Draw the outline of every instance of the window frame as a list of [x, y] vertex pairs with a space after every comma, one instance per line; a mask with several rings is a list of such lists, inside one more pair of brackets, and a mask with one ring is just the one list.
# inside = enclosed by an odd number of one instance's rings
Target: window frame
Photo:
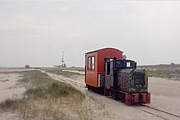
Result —
[[94, 71], [95, 69], [95, 56], [89, 56], [88, 59], [88, 70], [90, 70]]

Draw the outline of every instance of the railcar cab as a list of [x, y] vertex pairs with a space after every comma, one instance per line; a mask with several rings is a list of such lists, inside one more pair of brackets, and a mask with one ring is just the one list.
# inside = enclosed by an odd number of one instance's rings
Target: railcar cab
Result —
[[124, 60], [126, 59], [121, 60], [117, 60], [117, 58], [115, 57], [113, 58], [105, 58], [105, 68], [104, 66], [105, 70], [105, 87], [108, 89], [112, 88], [117, 89], [118, 87], [118, 75], [117, 75], [118, 73], [117, 72], [122, 70], [125, 69], [130, 69], [135, 70], [136, 68], [137, 63], [135, 61], [131, 60]]
[[112, 60], [112, 58], [105, 58], [105, 67], [103, 68], [107, 68], [107, 72], [109, 73], [110, 69], [110, 62], [112, 62], [113, 66], [113, 70], [117, 70], [116, 71], [118, 70], [125, 69], [136, 69], [136, 67], [137, 63], [135, 61], [131, 60], [124, 60], [126, 59], [122, 60], [117, 60], [117, 59], [115, 56]]

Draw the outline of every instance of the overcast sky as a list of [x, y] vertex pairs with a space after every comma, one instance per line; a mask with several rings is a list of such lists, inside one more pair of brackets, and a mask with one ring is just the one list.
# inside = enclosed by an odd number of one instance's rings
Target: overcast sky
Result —
[[122, 50], [128, 59], [134, 59], [139, 65], [158, 64], [168, 64], [172, 63], [180, 64], [180, 2], [174, 1], [130, 1], [126, 2], [120, 1], [107, 1], [100, 0], [98, 1], [69, 1], [47, 2], [0, 2], [0, 67], [22, 67], [26, 64], [33, 66], [52, 66], [55, 64], [60, 64], [61, 62], [62, 51], [64, 51], [65, 64], [66, 63], [68, 67], [74, 65], [84, 67], [84, 59], [85, 53], [89, 51], [107, 47], [113, 47]]

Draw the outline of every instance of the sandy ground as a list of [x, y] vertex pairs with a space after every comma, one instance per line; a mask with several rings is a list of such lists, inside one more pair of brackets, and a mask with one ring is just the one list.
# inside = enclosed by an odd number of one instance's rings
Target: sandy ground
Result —
[[151, 94], [151, 103], [144, 106], [131, 106], [125, 105], [125, 104], [118, 101], [113, 100], [111, 97], [106, 97], [102, 95], [89, 91], [84, 87], [85, 85], [84, 80], [84, 76], [75, 76], [73, 79], [69, 78], [64, 78], [63, 76], [51, 74], [52, 73], [48, 73], [49, 76], [56, 80], [65, 82], [74, 86], [88, 96], [90, 96], [102, 102], [105, 106], [105, 108], [108, 112], [108, 113], [111, 117], [106, 118], [107, 116], [106, 117], [100, 116], [97, 117], [97, 120], [100, 119], [105, 119], [120, 120], [118, 119], [127, 120], [133, 120], [131, 119], [138, 120], [173, 120], [180, 120], [180, 82], [178, 81], [170, 80], [166, 79], [149, 77], [149, 91]]
[[21, 95], [25, 90], [25, 88], [20, 88], [15, 86], [17, 82], [17, 79], [18, 81], [21, 77], [20, 76], [22, 75], [18, 74], [0, 74], [0, 101], [3, 101], [9, 98], [12, 98], [10, 99], [20, 97]]
[[149, 90], [152, 94], [151, 100], [151, 104], [149, 104], [149, 106], [172, 113], [178, 115], [180, 115], [180, 81], [170, 80], [166, 79], [158, 78], [149, 77]]
[[[19, 87], [16, 85], [17, 81], [18, 80], [22, 78], [22, 75], [17, 73], [6, 73], [6, 72], [23, 71], [28, 69], [0, 69], [0, 72], [4, 72], [2, 73], [0, 73], [0, 102], [2, 102], [7, 99], [16, 99], [22, 97], [23, 92], [24, 94], [25, 88]], [[19, 117], [15, 114], [7, 112], [1, 112], [0, 110], [0, 120], [19, 120]]]

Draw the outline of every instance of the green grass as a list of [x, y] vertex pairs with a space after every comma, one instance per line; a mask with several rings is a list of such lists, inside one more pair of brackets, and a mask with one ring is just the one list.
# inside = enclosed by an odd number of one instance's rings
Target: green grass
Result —
[[65, 108], [78, 114], [81, 107], [81, 105], [85, 97], [82, 93], [70, 85], [67, 84], [62, 82], [56, 81], [51, 78], [45, 73], [41, 73], [40, 71], [34, 70], [33, 71], [15, 72], [18, 73], [23, 74], [23, 78], [18, 81], [18, 85], [22, 86], [27, 88], [27, 91], [25, 91], [23, 98], [19, 99], [11, 100], [13, 99], [8, 99], [0, 104], [0, 108], [5, 111], [15, 112], [16, 113], [23, 117], [23, 119], [50, 119], [48, 120], [54, 119], [52, 120], [57, 119], [57, 120], [62, 119], [70, 119], [66, 112], [63, 108]]
[[155, 65], [143, 66], [139, 66], [138, 69], [146, 69], [148, 72], [148, 76], [151, 77], [155, 77], [166, 78], [171, 79], [180, 80], [180, 65], [170, 64], [172, 65]]
[[148, 73], [149, 77], [155, 77], [168, 78], [172, 79], [173, 78], [180, 78], [180, 72], [179, 74], [180, 71], [170, 70], [158, 70], [152, 71], [154, 70], [149, 70]]
[[81, 71], [85, 71], [85, 68], [77, 67], [73, 68], [63, 68], [63, 70], [72, 70]]
[[46, 69], [46, 72], [48, 72], [59, 75], [63, 75], [62, 76], [71, 78], [76, 75], [80, 75], [84, 76], [84, 74], [76, 73], [66, 71], [62, 71], [62, 69]]

